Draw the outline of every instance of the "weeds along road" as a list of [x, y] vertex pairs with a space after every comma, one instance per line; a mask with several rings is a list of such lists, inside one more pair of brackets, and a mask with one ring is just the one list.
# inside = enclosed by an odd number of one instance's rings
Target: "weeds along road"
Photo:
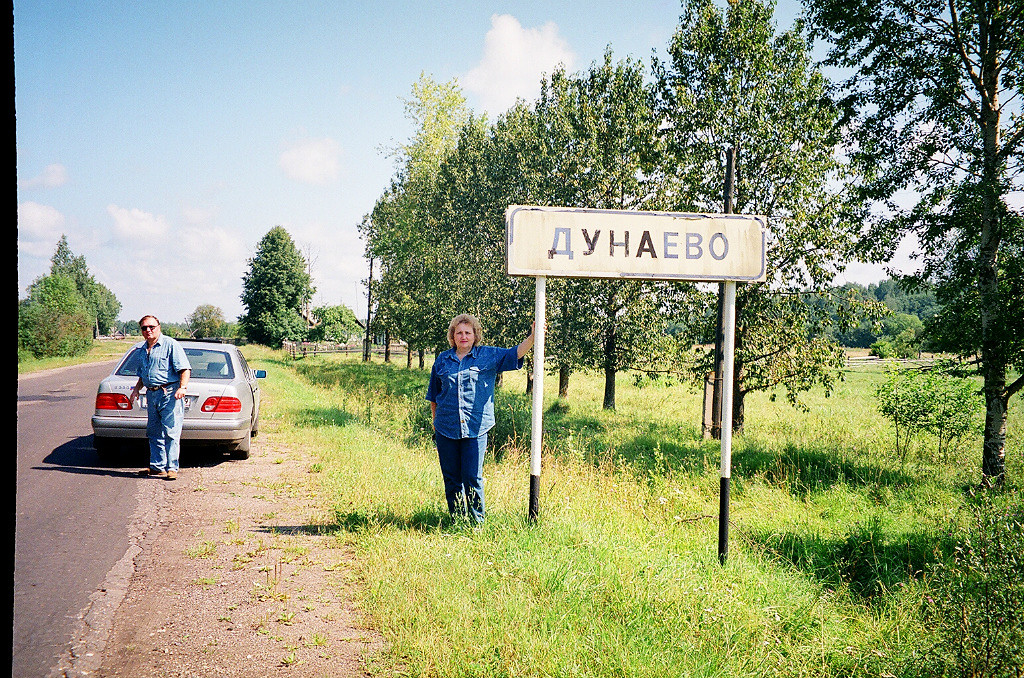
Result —
[[98, 382], [112, 369], [113, 361], [62, 368], [18, 377], [17, 479], [14, 592], [13, 676], [47, 676], [70, 654], [72, 637], [102, 632], [104, 606], [109, 604], [109, 575], [122, 562], [130, 545], [129, 529], [143, 498], [138, 493], [149, 491], [136, 475], [137, 467], [112, 468], [101, 463], [93, 447], [90, 421]]

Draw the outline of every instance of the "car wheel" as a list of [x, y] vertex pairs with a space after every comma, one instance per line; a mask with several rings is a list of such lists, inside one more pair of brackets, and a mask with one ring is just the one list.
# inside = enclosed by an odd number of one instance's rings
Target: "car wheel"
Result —
[[257, 437], [259, 430], [259, 416], [258, 413], [252, 426], [251, 437]]
[[238, 442], [235, 447], [231, 452], [231, 457], [235, 459], [248, 459], [250, 455], [252, 432], [250, 429], [244, 439]]

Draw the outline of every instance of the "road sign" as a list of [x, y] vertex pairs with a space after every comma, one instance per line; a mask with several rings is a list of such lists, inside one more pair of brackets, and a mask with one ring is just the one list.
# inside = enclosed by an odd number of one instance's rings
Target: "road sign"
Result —
[[513, 205], [506, 210], [507, 273], [514, 276], [580, 277], [585, 278], [630, 278], [716, 282], [733, 281], [761, 281], [765, 280], [766, 217], [748, 215], [626, 211]]

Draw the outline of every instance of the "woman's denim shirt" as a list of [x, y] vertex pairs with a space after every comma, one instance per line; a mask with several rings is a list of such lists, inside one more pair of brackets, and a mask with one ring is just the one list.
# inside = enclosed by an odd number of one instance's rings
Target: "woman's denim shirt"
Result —
[[460, 361], [454, 349], [448, 349], [437, 356], [433, 366], [426, 396], [426, 400], [437, 404], [434, 425], [436, 432], [445, 437], [455, 439], [480, 437], [494, 426], [494, 409], [493, 398], [495, 381], [498, 372], [520, 369], [524, 360], [518, 357], [517, 347], [507, 349], [488, 346], [476, 346]]

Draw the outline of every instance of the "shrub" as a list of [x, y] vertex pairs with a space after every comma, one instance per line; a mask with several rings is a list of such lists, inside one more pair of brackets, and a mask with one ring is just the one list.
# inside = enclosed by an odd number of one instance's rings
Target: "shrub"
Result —
[[19, 303], [18, 324], [18, 334], [19, 348], [31, 352], [36, 358], [79, 355], [86, 352], [92, 345], [92, 319], [87, 309], [85, 300], [78, 291], [73, 280], [62, 275], [49, 275], [36, 279], [29, 291], [29, 297]]
[[893, 348], [891, 343], [886, 340], [880, 340], [870, 344], [870, 355], [876, 356], [884, 359], [892, 357], [893, 353]]
[[914, 674], [930, 676], [984, 676], [992, 678], [1019, 678], [1024, 672], [1024, 505], [1018, 493], [1005, 496], [984, 497], [968, 508], [970, 516], [966, 523], [949, 529], [955, 544], [951, 554], [933, 566], [930, 591], [925, 600], [924, 616], [934, 632], [923, 652], [919, 654]]
[[955, 448], [970, 433], [978, 429], [983, 401], [973, 380], [965, 376], [963, 370], [949, 361], [939, 361], [931, 370], [891, 368], [885, 382], [876, 391], [879, 410], [894, 423], [896, 438], [896, 453], [904, 462], [911, 442], [922, 431], [937, 437], [937, 451], [942, 460], [947, 460], [951, 449]]

